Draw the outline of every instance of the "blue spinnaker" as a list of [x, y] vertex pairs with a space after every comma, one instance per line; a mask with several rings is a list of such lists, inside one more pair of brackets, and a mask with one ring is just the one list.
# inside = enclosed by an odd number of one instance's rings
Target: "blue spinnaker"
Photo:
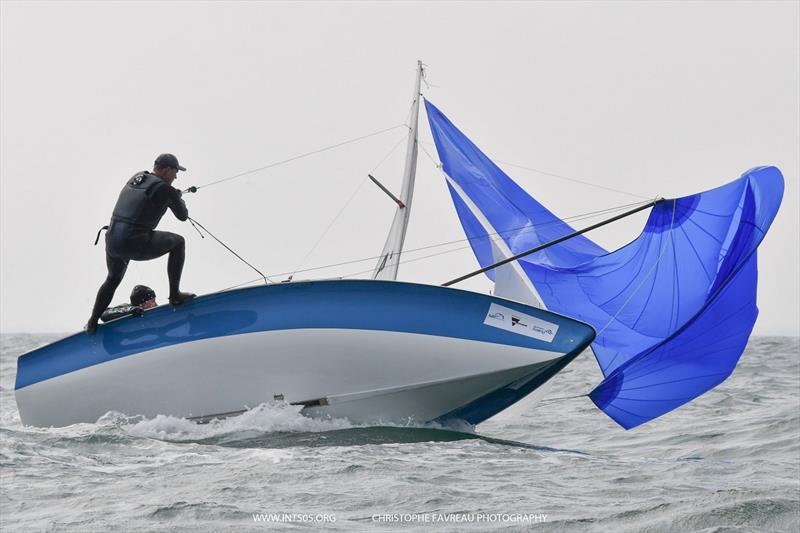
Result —
[[[599, 332], [592, 347], [605, 378], [589, 395], [597, 406], [627, 430], [667, 413], [718, 385], [731, 374], [745, 347], [757, 316], [756, 297], [757, 273], [756, 250], [777, 213], [783, 194], [783, 177], [776, 167], [757, 167], [727, 185], [687, 197], [665, 200], [654, 207], [640, 236], [624, 247], [608, 252], [582, 235], [518, 260], [548, 308], [591, 324]], [[491, 226], [485, 227], [451, 185], [450, 190], [459, 217], [481, 267], [494, 263], [488, 239], [501, 237], [514, 255], [572, 233], [574, 229], [532, 198], [459, 131], [436, 107], [426, 100], [426, 109], [443, 170], [462, 190]]]

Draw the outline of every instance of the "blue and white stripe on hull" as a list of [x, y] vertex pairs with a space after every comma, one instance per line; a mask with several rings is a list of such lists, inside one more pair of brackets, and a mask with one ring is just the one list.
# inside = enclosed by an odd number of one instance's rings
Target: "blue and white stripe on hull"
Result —
[[[349, 417], [353, 422], [418, 420], [425, 421], [445, 417], [516, 382], [535, 383], [534, 377], [577, 355], [594, 338], [594, 331], [583, 323], [518, 303], [455, 289], [396, 282], [331, 280], [263, 286], [203, 296], [176, 310], [164, 306], [146, 313], [143, 318], [126, 318], [100, 327], [96, 336], [75, 335], [19, 357], [16, 396], [22, 422], [39, 426], [61, 426], [79, 422], [93, 422], [111, 409], [129, 414], [199, 417], [235, 412], [278, 398], [308, 405], [305, 412]], [[497, 308], [523, 316], [518, 325], [496, 323]], [[533, 322], [550, 325], [544, 334], [541, 328], [515, 331]], [[518, 387], [522, 398], [526, 387]]]

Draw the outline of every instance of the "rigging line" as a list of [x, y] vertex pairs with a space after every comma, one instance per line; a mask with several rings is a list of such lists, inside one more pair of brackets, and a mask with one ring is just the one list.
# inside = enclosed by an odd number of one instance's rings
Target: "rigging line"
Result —
[[652, 207], [665, 200], [659, 199], [652, 202], [647, 203], [632, 210], [627, 211], [608, 219], [603, 220], [597, 223], [532, 248], [482, 268], [443, 283], [442, 286], [450, 286], [465, 280], [469, 278], [518, 260], [523, 257], [536, 253], [593, 230], [604, 226], [641, 211]]
[[190, 187], [194, 191], [232, 180], [237, 178], [271, 168], [309, 156], [314, 155], [336, 148], [362, 140], [402, 127], [408, 127], [404, 124], [399, 124], [394, 126], [365, 135], [340, 142], [323, 148], [308, 152], [261, 167], [243, 172], [238, 174], [213, 181], [209, 183], [198, 186]]
[[497, 160], [496, 162], [545, 175], [593, 187], [629, 196], [643, 199], [649, 197], [638, 194], [590, 182], [583, 180], [546, 171], [543, 170], [503, 161]]
[[[446, 181], [452, 178], [448, 173], [444, 171], [443, 165], [444, 164], [440, 162], [436, 163], [433, 159], [430, 153], [428, 153], [423, 146], [423, 150], [429, 158], [434, 163], [436, 167], [442, 174]], [[512, 206], [519, 211], [524, 213], [524, 211], [517, 205], [515, 201], [503, 192], [499, 190], [495, 191]]]
[[290, 275], [288, 279], [289, 281], [297, 273], [304, 264], [310, 255], [313, 253], [332, 227], [362, 188], [368, 179], [365, 176], [359, 183], [348, 199], [329, 223], [320, 236], [298, 265], [298, 266]]
[[[463, 250], [467, 250], [471, 248], [469, 245], [453, 249], [427, 255], [412, 259], [402, 260], [397, 263], [398, 265], [410, 263], [427, 259], [434, 257], [451, 253]], [[371, 272], [375, 269], [366, 270], [341, 276], [341, 278], [347, 278], [361, 275], [367, 273]]]
[[[456, 248], [412, 259], [402, 260], [397, 264], [404, 264], [418, 261], [463, 250], [471, 249], [469, 245]], [[378, 258], [383, 256], [376, 256], [376, 257], [345, 262], [333, 265], [329, 265], [302, 270], [297, 272], [305, 272], [313, 270], [318, 270], [335, 266], [339, 266], [347, 264], [357, 263]], [[364, 274], [373, 272], [375, 268], [370, 269], [332, 278], [330, 279], [342, 279], [357, 276]], [[258, 278], [234, 285], [220, 290], [223, 291], [233, 289], [248, 285], [258, 280]], [[285, 275], [288, 273], [274, 274], [271, 276], [275, 277]]]
[[424, 68], [429, 66], [428, 64], [422, 63], [423, 70], [422, 71], [422, 80], [425, 84], [428, 89], [433, 88], [441, 88], [441, 86], [430, 83], [427, 79], [427, 70], [428, 69]]
[[[329, 223], [321, 235], [304, 257], [295, 270], [291, 272], [288, 279], [291, 280], [294, 275], [298, 272], [304, 272], [300, 269], [311, 254], [313, 253], [335, 223], [357, 194], [361, 189], [366, 181], [366, 180], [362, 180], [348, 199], [339, 211]], [[370, 170], [368, 174], [373, 173], [387, 160], [402, 143], [406, 138], [405, 134], [374, 167]], [[407, 124], [412, 111], [414, 102], [413, 101], [409, 108], [405, 122], [406, 123], [370, 135], [370, 136], [397, 128], [402, 126], [409, 127]], [[232, 179], [240, 176], [235, 176], [227, 179]], [[347, 143], [340, 143], [337, 147]], [[367, 137], [362, 137], [356, 140], [362, 139]], [[311, 153], [318, 153], [323, 150]], [[351, 143], [355, 141], [347, 141]]]
[[587, 393], [578, 395], [566, 397], [559, 397], [541, 400], [537, 405], [546, 405], [557, 401], [574, 399], [586, 397], [590, 395]]
[[255, 278], [257, 279], [250, 280], [246, 282], [239, 283], [234, 285], [223, 288], [215, 292], [223, 292], [235, 289], [249, 285], [255, 282], [260, 280], [262, 278]]
[[417, 95], [412, 101], [409, 106], [409, 108], [405, 119], [404, 124], [410, 131], [411, 127], [409, 124], [410, 120], [416, 100], [421, 96]]
[[[494, 163], [501, 163], [510, 166], [515, 167], [545, 175], [597, 188], [603, 189], [608, 191], [643, 199], [649, 198], [648, 197], [634, 193], [601, 185], [587, 181], [538, 169], [501, 160], [493, 159]], [[431, 143], [423, 142], [426, 144], [433, 144]]]
[[433, 158], [433, 156], [428, 151], [425, 147], [425, 145], [430, 143], [419, 141], [418, 140], [418, 144], [422, 149], [423, 151], [434, 165], [437, 169], [442, 169], [442, 163]]
[[[642, 205], [660, 198], [657, 196], [653, 198], [647, 198], [646, 200], [623, 205], [578, 215], [576, 215], [551, 222], [531, 225], [531, 229], [541, 227], [550, 224], [558, 224], [562, 222], [574, 221], [586, 218], [592, 218], [585, 215], [608, 213], [630, 207]], [[447, 176], [442, 167], [442, 164], [434, 159], [424, 146], [422, 146], [423, 151], [435, 166], [439, 170], [446, 176]], [[527, 225], [489, 234], [486, 235], [496, 235], [524, 229]], [[481, 238], [484, 236], [477, 236], [473, 238]]]
[[[402, 260], [397, 263], [399, 265], [418, 261], [463, 250], [470, 249], [472, 245], [470, 245], [460, 247], [412, 259]], [[365, 273], [372, 272], [372, 269], [341, 276], [343, 278], [357, 276]], [[408, 252], [437, 247], [442, 245], [434, 245], [431, 246], [409, 250]], [[444, 244], [450, 244], [472, 239], [464, 239], [460, 241], [454, 241]], [[357, 262], [361, 262], [359, 261], [353, 261], [350, 263]]]
[[[619, 315], [632, 299], [641, 289], [644, 283], [650, 276], [659, 264], [665, 253], [667, 247], [665, 243], [660, 249], [659, 256], [646, 275], [642, 279], [639, 284], [620, 307], [615, 314], [597, 334], [595, 338], [599, 338], [610, 325], [616, 320]], [[673, 233], [675, 215], [677, 199], [672, 199], [673, 205], [672, 216], [670, 226], [670, 243], [674, 251], [674, 231]], [[621, 352], [618, 352], [604, 368], [599, 361], [596, 361], [605, 375], [606, 369], [613, 364]], [[553, 401], [564, 399], [571, 399], [569, 398], [555, 398]], [[590, 396], [590, 392], [577, 397], [586, 396]]]
[[[562, 220], [538, 224], [528, 224], [519, 227], [472, 237], [405, 250], [405, 254], [477, 239], [498, 236], [516, 231], [530, 231], [551, 224], [569, 221], [573, 222], [583, 220], [604, 214], [643, 204], [643, 202], [632, 203], [567, 217]], [[366, 258], [325, 265], [276, 274], [272, 274], [276, 278], [290, 273], [290, 277], [297, 273], [319, 270], [378, 259], [383, 256], [372, 256]], [[398, 264], [424, 259], [468, 248], [468, 246], [440, 253], [405, 261], [401, 260]], [[424, 146], [418, 143], [426, 155], [438, 170], [442, 171], [441, 166], [431, 155]], [[231, 286], [220, 290], [228, 290], [251, 284], [259, 279], [255, 279]], [[344, 277], [363, 274], [368, 271], [363, 271], [354, 274], [350, 274]], [[363, 186], [363, 181], [359, 186]], [[397, 144], [392, 150], [396, 149]], [[381, 164], [380, 162], [375, 168]]]
[[[596, 337], [599, 337], [617, 318], [620, 314], [642, 287], [645, 282], [654, 271], [661, 261], [667, 249], [667, 245], [663, 244], [659, 253], [659, 256], [642, 279], [637, 286], [622, 304], [615, 314], [597, 334]], [[673, 232], [675, 213], [677, 200], [673, 198], [673, 207], [670, 228], [670, 244], [674, 249], [674, 236]], [[613, 364], [613, 359], [609, 362]]]
[[200, 223], [195, 219], [188, 217], [192, 224], [198, 226], [229, 251], [235, 256], [259, 274], [264, 280], [265, 284], [271, 281], [268, 277], [264, 275], [261, 271], [248, 262], [228, 246], [219, 239], [212, 233]]
[[[427, 259], [463, 250], [467, 250], [471, 248], [471, 245], [468, 245], [444, 251], [419, 257], [412, 259], [402, 260], [397, 263], [398, 265], [410, 263]], [[371, 272], [374, 270], [370, 269], [354, 273], [341, 276], [339, 278], [345, 278], [352, 277]], [[429, 249], [436, 246], [430, 246]], [[418, 251], [425, 248], [419, 248]], [[459, 241], [452, 241], [455, 242], [461, 242]]]
[[[646, 198], [646, 201], [635, 202], [584, 214], [571, 216], [561, 219], [562, 222], [573, 221], [587, 214], [612, 212], [616, 210], [620, 210], [626, 208], [645, 204], [654, 199]], [[435, 159], [425, 147], [424, 145], [429, 143], [419, 143], [423, 151], [437, 169], [446, 175], [442, 167], [442, 164]], [[494, 235], [518, 230], [527, 227], [527, 225], [518, 228], [492, 233], [486, 235]], [[550, 223], [533, 224], [532, 227], [540, 227], [549, 224], [557, 224], [558, 220]], [[477, 238], [481, 238], [484, 236], [474, 237]]]
[[[537, 224], [529, 226], [522, 226], [513, 230], [499, 231], [495, 232], [450, 242], [406, 250], [406, 253], [428, 249], [471, 240], [489, 238], [495, 241], [499, 240], [503, 238], [503, 233], [509, 233], [519, 230], [521, 234], [526, 231], [532, 231], [551, 224], [556, 224], [559, 222], [544, 222], [541, 224]], [[583, 215], [576, 215], [570, 218], [570, 222], [578, 222], [597, 217], [604, 214], [610, 214], [616, 211], [621, 211], [629, 206], [617, 207]], [[408, 262], [415, 261], [459, 250], [463, 250], [472, 246], [471, 244], [443, 252], [439, 254], [426, 255], [425, 257], [409, 260]], [[639, 202], [628, 205], [645, 206], [651, 203], [650, 202]], [[399, 266], [407, 262], [401, 260], [398, 264]]]
[[380, 162], [368, 172], [368, 174], [373, 173], [390, 157], [403, 142], [407, 140], [407, 136], [405, 133], [396, 144], [392, 148]]
[[[474, 276], [488, 271], [534, 253], [538, 252], [572, 238], [582, 235], [582, 234], [634, 214], [648, 208], [656, 205], [663, 201], [663, 198], [648, 202], [636, 208], [590, 226], [561, 237], [523, 252], [519, 253], [490, 265], [448, 281], [441, 285], [446, 287], [453, 285]], [[441, 172], [447, 176], [440, 163], [437, 167]], [[431, 160], [433, 158], [424, 150]]]
[[[319, 245], [335, 223], [363, 187], [366, 182], [367, 178], [364, 178], [359, 184], [344, 204], [330, 222], [315, 243], [303, 258], [296, 269], [289, 275], [289, 281], [296, 274]], [[389, 151], [380, 161], [368, 174], [373, 172], [384, 163], [401, 144], [406, 138], [405, 134]]]
[[[559, 223], [559, 221], [536, 224], [528, 224], [511, 229], [478, 235], [471, 237], [404, 250], [404, 253], [409, 253], [470, 241], [487, 238], [502, 237], [506, 234], [510, 234], [518, 231], [520, 232], [537, 230], [545, 226]], [[627, 204], [611, 208], [586, 213], [564, 218], [562, 221], [576, 222], [615, 212], [624, 210], [630, 207], [642, 205], [647, 202], [636, 202], [638, 203]], [[342, 263], [330, 266], [337, 266], [369, 260], [377, 259], [383, 256], [375, 256], [369, 258]]]
[[[546, 222], [535, 224], [527, 224], [505, 230], [488, 233], [451, 241], [404, 250], [404, 253], [408, 253], [464, 242], [487, 238], [502, 237], [512, 233], [538, 230], [546, 226], [568, 221], [572, 222], [576, 222], [615, 212], [624, 210], [630, 207], [642, 205], [648, 202], [636, 202], [615, 207], [566, 217], [558, 221]], [[369, 259], [376, 259], [382, 256], [377, 256]]]
[[[472, 237], [405, 250], [404, 254], [416, 252], [478, 239], [501, 237], [501, 234], [519, 230], [524, 231], [530, 231], [555, 222], [549, 222], [536, 225], [522, 226], [501, 232], [489, 233]], [[308, 268], [292, 272], [288, 271], [271, 275], [271, 277], [281, 277], [286, 275], [326, 269], [369, 261], [373, 261], [381, 257], [380, 255]], [[633, 203], [594, 212], [568, 217], [562, 220], [579, 221], [588, 219], [615, 211], [619, 211], [642, 203]], [[470, 248], [471, 244], [435, 254], [413, 259], [402, 260], [397, 264], [402, 264]], [[244, 286], [259, 280], [255, 278], [220, 290], [228, 290]], [[373, 271], [371, 270], [350, 274], [344, 277], [357, 275]]]

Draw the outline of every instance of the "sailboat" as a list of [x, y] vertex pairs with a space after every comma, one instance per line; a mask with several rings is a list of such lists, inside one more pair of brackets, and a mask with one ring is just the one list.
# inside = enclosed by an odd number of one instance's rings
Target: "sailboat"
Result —
[[[417, 68], [401, 192], [396, 195], [372, 178], [397, 204], [386, 242], [370, 279], [329, 279], [266, 284], [203, 295], [179, 308], [164, 306], [146, 312], [142, 318], [125, 318], [100, 326], [95, 337], [79, 333], [19, 356], [15, 395], [23, 424], [38, 426], [60, 426], [95, 421], [109, 411], [151, 417], [162, 414], [202, 421], [239, 414], [258, 405], [275, 401], [299, 405], [308, 416], [343, 417], [357, 423], [483, 422], [540, 388], [584, 351], [594, 352], [605, 378], [587, 396], [622, 427], [633, 428], [673, 410], [722, 382], [733, 370], [746, 345], [756, 318], [756, 250], [776, 215], [783, 193], [783, 177], [775, 167], [758, 167], [720, 188], [682, 198], [655, 200], [588, 228], [575, 230], [524, 191], [426, 99], [425, 106], [441, 166], [458, 217], [481, 268], [469, 275], [487, 275], [495, 284], [491, 295], [451, 287], [467, 275], [440, 286], [396, 281], [412, 206], [419, 143], [417, 134], [423, 64]], [[583, 233], [643, 209], [651, 209], [645, 228], [635, 240], [618, 250], [606, 251]]]

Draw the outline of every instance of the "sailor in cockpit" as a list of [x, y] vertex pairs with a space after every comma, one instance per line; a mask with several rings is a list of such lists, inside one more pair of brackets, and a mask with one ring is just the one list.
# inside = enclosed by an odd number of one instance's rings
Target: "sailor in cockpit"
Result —
[[107, 322], [130, 315], [137, 316], [142, 316], [145, 310], [152, 308], [157, 306], [155, 291], [150, 287], [143, 285], [136, 285], [133, 289], [130, 296], [130, 303], [120, 305], [106, 309], [101, 316], [102, 322]]

